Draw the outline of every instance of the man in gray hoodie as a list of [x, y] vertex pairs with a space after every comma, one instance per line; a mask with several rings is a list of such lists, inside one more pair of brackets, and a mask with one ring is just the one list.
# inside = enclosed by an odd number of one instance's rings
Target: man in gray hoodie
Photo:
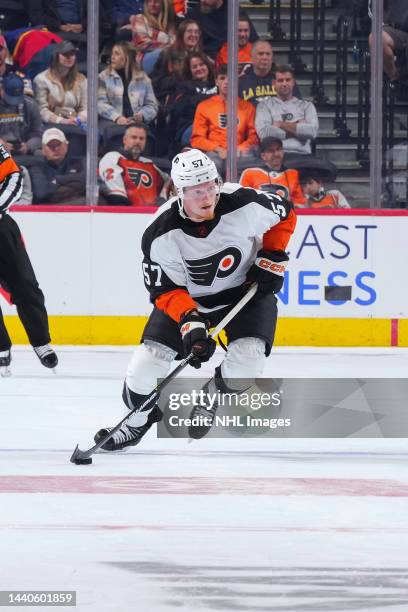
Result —
[[318, 135], [319, 124], [316, 109], [313, 103], [308, 101], [299, 99], [292, 94], [296, 83], [292, 67], [285, 65], [276, 66], [275, 77], [273, 83], [277, 95], [260, 102], [256, 108], [255, 127], [260, 141], [267, 137], [273, 137], [282, 140], [285, 153], [311, 154], [311, 143]]

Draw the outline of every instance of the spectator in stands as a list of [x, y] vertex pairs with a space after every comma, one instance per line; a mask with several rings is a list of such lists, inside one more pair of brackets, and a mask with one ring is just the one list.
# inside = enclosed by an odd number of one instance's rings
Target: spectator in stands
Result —
[[173, 47], [179, 51], [183, 51], [187, 54], [196, 51], [202, 51], [202, 36], [200, 27], [196, 21], [189, 19], [184, 19], [179, 25], [176, 32], [176, 36]]
[[151, 123], [157, 115], [158, 105], [150, 80], [140, 68], [136, 60], [135, 52], [127, 42], [120, 42], [113, 46], [111, 58], [111, 65], [100, 73], [99, 78], [98, 103], [98, 113], [103, 119], [121, 126], [126, 126], [135, 122]]
[[276, 90], [277, 95], [261, 102], [257, 106], [255, 124], [257, 133], [260, 140], [272, 136], [282, 140], [285, 153], [311, 154], [311, 141], [317, 137], [319, 126], [316, 109], [312, 102], [301, 100], [293, 95], [295, 84], [294, 72], [290, 66], [282, 65], [277, 66], [273, 83]]
[[198, 93], [206, 93], [210, 91], [212, 94], [217, 93], [215, 82], [214, 69], [213, 64], [209, 58], [202, 52], [196, 51], [189, 54], [185, 60], [183, 68], [183, 77], [186, 82], [192, 84], [194, 89]]
[[43, 129], [39, 110], [36, 103], [30, 97], [24, 96], [24, 83], [21, 77], [14, 73], [11, 73], [3, 77], [0, 87], [0, 136], [5, 142], [5, 148], [14, 155], [23, 155], [32, 154], [41, 148], [41, 137]]
[[263, 163], [254, 167], [245, 169], [241, 176], [240, 181], [241, 185], [274, 193], [292, 201], [295, 206], [305, 206], [306, 199], [299, 182], [299, 174], [297, 170], [292, 169], [284, 170], [283, 165], [284, 152], [282, 140], [272, 137], [268, 137], [260, 142], [260, 156]]
[[138, 60], [142, 62], [142, 67], [148, 75], [152, 72], [162, 50], [172, 44], [175, 38], [175, 21], [173, 8], [171, 0], [144, 0], [144, 8], [143, 13], [130, 16], [130, 25], [125, 25], [122, 29], [123, 33], [130, 36], [133, 45], [138, 52]]
[[175, 96], [175, 100], [170, 110], [170, 117], [169, 124], [173, 131], [170, 137], [176, 144], [174, 151], [176, 153], [183, 147], [189, 145], [192, 134], [192, 128], [195, 112], [198, 104], [206, 99], [210, 96], [217, 94], [218, 90], [215, 82], [213, 62], [202, 52], [193, 52], [185, 59], [182, 76], [182, 80], [179, 80]]
[[213, 63], [203, 52], [193, 52], [184, 60], [182, 74], [175, 77], [175, 88], [167, 101], [166, 142], [170, 144], [170, 153], [175, 154], [190, 143], [195, 111], [200, 102], [217, 93], [217, 88], [215, 84]]
[[105, 0], [104, 6], [107, 16], [116, 27], [120, 27], [129, 23], [130, 17], [143, 12], [143, 0]]
[[[195, 4], [187, 11], [187, 18], [191, 19], [197, 22], [201, 28], [203, 39], [203, 46], [204, 50], [211, 58], [215, 59], [219, 50], [227, 40], [228, 20], [228, 4], [227, 0], [199, 0], [199, 4]], [[250, 41], [255, 41], [258, 37], [256, 31], [252, 23], [250, 23], [251, 34], [250, 35]]]
[[[178, 73], [182, 71], [185, 58], [189, 53], [202, 50], [201, 37], [201, 32], [197, 23], [191, 20], [186, 19], [180, 23], [177, 30], [175, 40], [173, 44], [161, 51], [151, 76], [153, 86], [156, 96], [160, 99], [159, 91], [162, 89], [162, 80], [170, 76]], [[167, 89], [166, 85], [163, 89]]]
[[163, 172], [149, 159], [142, 156], [147, 140], [147, 127], [140, 122], [127, 128], [123, 137], [123, 148], [118, 151], [107, 153], [101, 160], [99, 166], [99, 174], [104, 186], [103, 195], [110, 204], [118, 205], [145, 206], [157, 205], [164, 201], [160, 196], [166, 197], [166, 192], [169, 182], [169, 176]]
[[35, 95], [40, 111], [41, 117], [44, 123], [50, 123], [71, 125], [86, 124], [87, 120], [87, 78], [78, 71], [76, 53], [76, 49], [71, 41], [64, 41], [54, 46], [53, 59], [49, 69], [37, 75], [34, 80], [35, 90]]
[[[253, 43], [251, 52], [252, 64], [248, 65], [239, 78], [238, 87], [238, 93], [241, 98], [250, 102], [256, 106], [259, 102], [267, 99], [272, 96], [276, 96], [276, 91], [273, 82], [275, 78], [273, 59], [273, 50], [271, 44], [265, 40], [259, 40]], [[303, 98], [296, 82], [293, 93], [299, 99]]]
[[86, 176], [84, 158], [72, 158], [69, 154], [69, 143], [64, 133], [59, 128], [50, 128], [45, 131], [42, 137], [42, 151], [45, 158], [40, 163], [30, 166], [29, 170], [32, 182], [34, 200], [34, 204], [85, 204]]
[[265, 40], [258, 40], [253, 45], [251, 51], [251, 59], [252, 63], [239, 78], [238, 88], [239, 96], [243, 99], [249, 101], [256, 106], [261, 101], [277, 94], [272, 83], [274, 78], [273, 67], [273, 49], [271, 44]]
[[306, 170], [300, 172], [300, 183], [306, 198], [306, 207], [315, 209], [328, 208], [350, 208], [350, 205], [344, 195], [339, 190], [326, 190], [324, 186], [322, 178], [318, 171]]
[[227, 39], [228, 9], [227, 0], [199, 0], [199, 4], [192, 7], [187, 13], [187, 18], [194, 20], [198, 23], [203, 34], [203, 46], [206, 53], [211, 57], [215, 59], [218, 51]]
[[[244, 15], [240, 15], [238, 23], [238, 54], [239, 74], [241, 75], [245, 70], [251, 64], [252, 60], [251, 52], [252, 50], [252, 44], [250, 41], [250, 21], [248, 17]], [[216, 66], [228, 63], [228, 44], [226, 41], [217, 53], [216, 60]]]
[[[383, 43], [383, 54], [384, 70], [391, 81], [406, 79], [408, 75], [408, 3], [404, 0], [389, 0], [384, 12]], [[373, 45], [373, 35], [370, 33], [369, 40], [371, 50]], [[371, 1], [368, 6], [371, 17]]]
[[33, 89], [31, 80], [21, 71], [13, 64], [6, 61], [9, 55], [6, 40], [4, 36], [0, 34], [0, 83], [4, 76], [11, 73], [15, 73], [23, 79], [24, 85], [24, 95], [33, 96]]
[[[192, 133], [191, 146], [203, 150], [215, 163], [220, 173], [223, 173], [225, 160], [227, 156], [227, 98], [228, 86], [227, 67], [224, 63], [216, 71], [216, 83], [219, 93], [198, 104], [195, 114]], [[237, 114], [238, 118], [237, 137], [238, 157], [248, 157], [253, 155], [258, 143], [254, 125], [255, 108], [249, 103], [238, 98]]]
[[86, 10], [87, 6], [86, 0], [67, 0], [63, 2], [56, 0], [31, 0], [28, 3], [28, 9], [29, 21], [33, 26], [42, 25], [46, 26], [51, 32], [58, 32], [80, 34], [86, 30], [87, 18]]

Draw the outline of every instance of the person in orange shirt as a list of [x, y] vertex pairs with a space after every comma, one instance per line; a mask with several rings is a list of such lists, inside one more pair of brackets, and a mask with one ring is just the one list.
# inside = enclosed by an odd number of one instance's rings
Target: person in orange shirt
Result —
[[[223, 174], [227, 150], [227, 96], [228, 86], [227, 67], [224, 63], [216, 71], [216, 83], [219, 93], [203, 101], [197, 106], [194, 118], [191, 142], [191, 146], [205, 152], [215, 163], [219, 172]], [[238, 99], [238, 105], [237, 112], [238, 116], [237, 139], [239, 157], [247, 157], [253, 155], [258, 144], [258, 140], [254, 126], [255, 112], [254, 106], [248, 102]]]
[[308, 208], [318, 209], [327, 208], [351, 208], [349, 203], [344, 195], [340, 191], [335, 189], [331, 190], [326, 190], [321, 176], [318, 171], [305, 170], [300, 172], [300, 183], [306, 198]]
[[289, 200], [296, 206], [306, 207], [307, 201], [299, 182], [299, 174], [297, 170], [293, 169], [283, 170], [283, 160], [284, 154], [282, 141], [274, 137], [267, 137], [261, 141], [260, 148], [260, 156], [264, 164], [256, 167], [248, 168], [241, 174], [240, 183], [243, 186], [275, 193]]
[[[238, 24], [238, 52], [239, 74], [242, 74], [246, 67], [252, 63], [252, 58], [251, 53], [253, 44], [249, 41], [251, 32], [249, 18], [240, 16]], [[223, 64], [228, 64], [228, 44], [226, 41], [220, 49], [216, 57], [216, 66], [217, 68]]]
[[[57, 356], [49, 345], [50, 339], [47, 313], [44, 302], [44, 296], [38, 284], [17, 223], [10, 216], [7, 211], [11, 205], [19, 199], [22, 191], [22, 175], [20, 169], [4, 146], [0, 143], [0, 282], [3, 294], [10, 303], [14, 303], [29, 340], [37, 356], [45, 367], [54, 368], [58, 362]], [[10, 374], [8, 367], [11, 361], [11, 340], [4, 323], [0, 307], [0, 375], [4, 376]], [[54, 254], [50, 253], [51, 259]]]

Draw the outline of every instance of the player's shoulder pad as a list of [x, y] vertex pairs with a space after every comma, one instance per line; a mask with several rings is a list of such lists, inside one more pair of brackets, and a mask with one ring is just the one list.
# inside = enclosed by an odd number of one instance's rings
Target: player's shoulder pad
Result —
[[256, 193], [256, 198], [253, 199], [261, 205], [269, 209], [280, 217], [281, 221], [282, 220], [286, 219], [293, 208], [293, 203], [285, 198], [277, 194], [255, 189], [249, 188], [244, 188], [250, 190]]
[[164, 233], [179, 226], [181, 219], [178, 210], [177, 197], [172, 197], [161, 205], [151, 217], [145, 229], [146, 232], [150, 227], [150, 233], [154, 234], [158, 233], [159, 234]]
[[222, 187], [221, 189], [221, 193], [232, 194], [236, 192], [238, 190], [242, 188], [242, 186], [238, 183], [225, 182]]
[[269, 210], [278, 216], [282, 220], [286, 219], [293, 207], [292, 203], [284, 198], [276, 194], [270, 193], [233, 183], [225, 183], [222, 189], [222, 192], [234, 200], [235, 205], [234, 208], [241, 207], [248, 205], [258, 204]]

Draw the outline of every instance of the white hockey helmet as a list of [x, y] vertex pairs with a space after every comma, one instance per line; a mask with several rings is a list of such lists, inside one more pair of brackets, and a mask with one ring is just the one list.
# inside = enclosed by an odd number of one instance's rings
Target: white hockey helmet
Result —
[[[215, 164], [205, 153], [197, 149], [191, 149], [175, 156], [172, 162], [171, 175], [179, 200], [179, 210], [181, 215], [185, 217], [183, 206], [184, 188], [201, 184], [215, 179], [220, 190], [222, 185], [222, 181]], [[217, 200], [218, 202], [219, 192], [218, 194]]]

